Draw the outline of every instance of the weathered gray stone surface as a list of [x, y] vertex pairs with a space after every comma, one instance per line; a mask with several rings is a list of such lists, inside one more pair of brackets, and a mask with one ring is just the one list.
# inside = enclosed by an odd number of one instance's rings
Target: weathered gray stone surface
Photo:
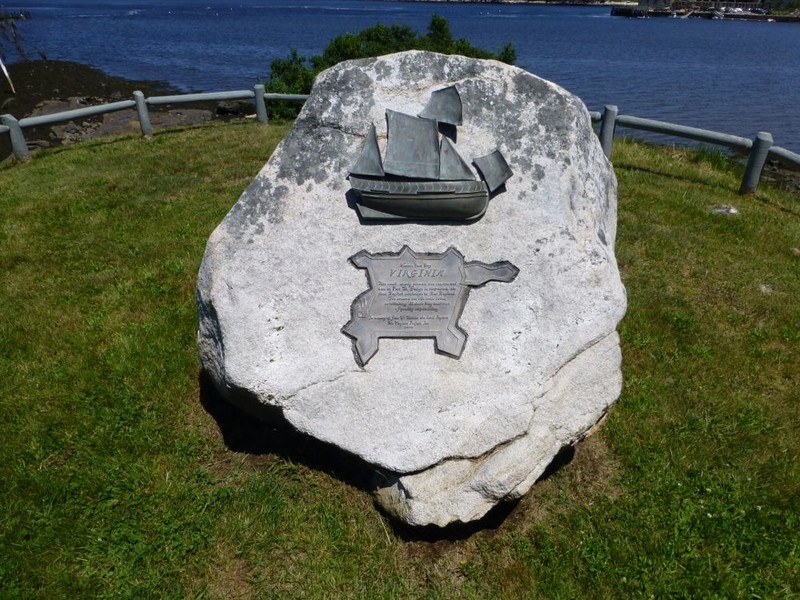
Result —
[[[594, 134], [584, 105], [566, 91], [519, 69], [494, 62], [411, 52], [345, 63], [321, 74], [294, 128], [210, 238], [198, 280], [199, 344], [202, 363], [227, 398], [244, 406], [274, 406], [293, 427], [360, 457], [386, 476], [376, 499], [391, 514], [413, 525], [476, 520], [498, 502], [525, 494], [562, 446], [578, 441], [618, 397], [621, 384], [619, 343], [615, 329], [627, 305], [614, 254], [616, 222], [616, 180]], [[464, 105], [464, 125], [459, 128], [456, 148], [468, 160], [500, 148], [515, 173], [479, 222], [468, 225], [394, 224], [362, 226], [347, 201], [348, 173], [373, 122], [381, 144], [386, 144], [385, 108], [416, 114], [424, 107], [432, 90], [456, 83]], [[521, 270], [513, 282], [472, 289], [459, 323], [470, 334], [460, 360], [435, 354], [432, 339], [381, 339], [379, 351], [363, 369], [355, 363], [351, 340], [340, 331], [350, 317], [350, 304], [367, 286], [364, 273], [347, 262], [357, 251], [398, 252], [404, 244], [419, 252], [443, 252], [452, 245], [470, 261], [510, 261]]]

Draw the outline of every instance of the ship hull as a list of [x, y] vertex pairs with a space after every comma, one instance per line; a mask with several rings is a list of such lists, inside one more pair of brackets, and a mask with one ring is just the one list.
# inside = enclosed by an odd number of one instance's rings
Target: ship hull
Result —
[[368, 179], [350, 175], [351, 187], [356, 197], [356, 206], [363, 219], [459, 220], [474, 220], [483, 215], [488, 205], [489, 200], [488, 187], [481, 181], [396, 181], [377, 179]]

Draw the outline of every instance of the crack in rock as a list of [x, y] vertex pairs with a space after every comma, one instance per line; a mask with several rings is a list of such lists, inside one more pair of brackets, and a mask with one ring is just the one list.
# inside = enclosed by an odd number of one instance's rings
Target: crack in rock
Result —
[[319, 385], [324, 384], [328, 384], [333, 383], [341, 379], [350, 373], [350, 371], [345, 371], [335, 377], [328, 379], [321, 380], [310, 383], [304, 386], [298, 388], [294, 391], [284, 396], [282, 400], [290, 400], [299, 394], [307, 390]]

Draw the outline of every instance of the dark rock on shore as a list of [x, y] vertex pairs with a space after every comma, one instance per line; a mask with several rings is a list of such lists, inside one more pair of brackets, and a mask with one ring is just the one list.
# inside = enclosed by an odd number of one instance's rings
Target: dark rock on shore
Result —
[[[13, 95], [4, 78], [0, 79], [0, 114], [10, 114], [19, 119], [26, 117], [43, 115], [130, 99], [135, 90], [141, 90], [146, 96], [176, 94], [181, 92], [160, 81], [136, 81], [108, 75], [97, 69], [83, 64], [66, 61], [39, 60], [18, 62], [7, 66], [17, 93]], [[139, 125], [135, 111], [131, 109], [56, 125], [25, 129], [24, 133], [30, 148], [67, 144], [107, 135], [139, 132]], [[219, 111], [214, 103], [150, 108], [151, 123], [156, 128], [191, 125], [217, 118], [230, 118], [248, 113], [247, 107], [243, 105], [229, 111]], [[12, 154], [8, 135], [0, 135], [0, 161]], [[249, 112], [253, 112], [251, 104]]]
[[131, 98], [134, 90], [142, 90], [147, 96], [177, 92], [164, 82], [154, 81], [136, 81], [110, 76], [97, 69], [83, 64], [65, 61], [45, 60], [14, 62], [7, 66], [17, 92], [14, 96], [4, 80], [0, 80], [0, 113], [8, 113], [20, 118], [30, 115], [40, 103], [51, 100], [65, 100], [71, 97], [93, 98], [97, 100], [116, 101]]

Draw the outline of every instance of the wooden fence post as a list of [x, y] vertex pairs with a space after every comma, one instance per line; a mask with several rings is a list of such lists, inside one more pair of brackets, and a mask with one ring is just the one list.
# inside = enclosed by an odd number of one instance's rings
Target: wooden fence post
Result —
[[31, 156], [22, 130], [17, 119], [10, 114], [0, 115], [0, 122], [9, 128], [9, 133], [12, 146], [12, 151], [16, 159], [23, 162], [30, 160]]
[[267, 124], [268, 118], [264, 96], [265, 92], [265, 88], [263, 84], [256, 84], [254, 89], [255, 91], [255, 96], [254, 100], [255, 104], [256, 114], [258, 122]]
[[771, 134], [767, 132], [759, 132], [753, 142], [748, 159], [740, 189], [739, 194], [744, 195], [753, 193], [757, 188], [763, 168], [766, 162], [769, 151], [773, 144], [773, 138]]
[[133, 98], [136, 104], [136, 108], [141, 131], [143, 136], [148, 139], [152, 138], [153, 131], [149, 116], [149, 113], [146, 101], [143, 93], [137, 90], [133, 92]]
[[617, 114], [618, 116], [618, 107], [615, 105], [605, 105], [601, 120], [599, 136], [602, 148], [605, 155], [610, 161], [612, 157], [613, 143]]

